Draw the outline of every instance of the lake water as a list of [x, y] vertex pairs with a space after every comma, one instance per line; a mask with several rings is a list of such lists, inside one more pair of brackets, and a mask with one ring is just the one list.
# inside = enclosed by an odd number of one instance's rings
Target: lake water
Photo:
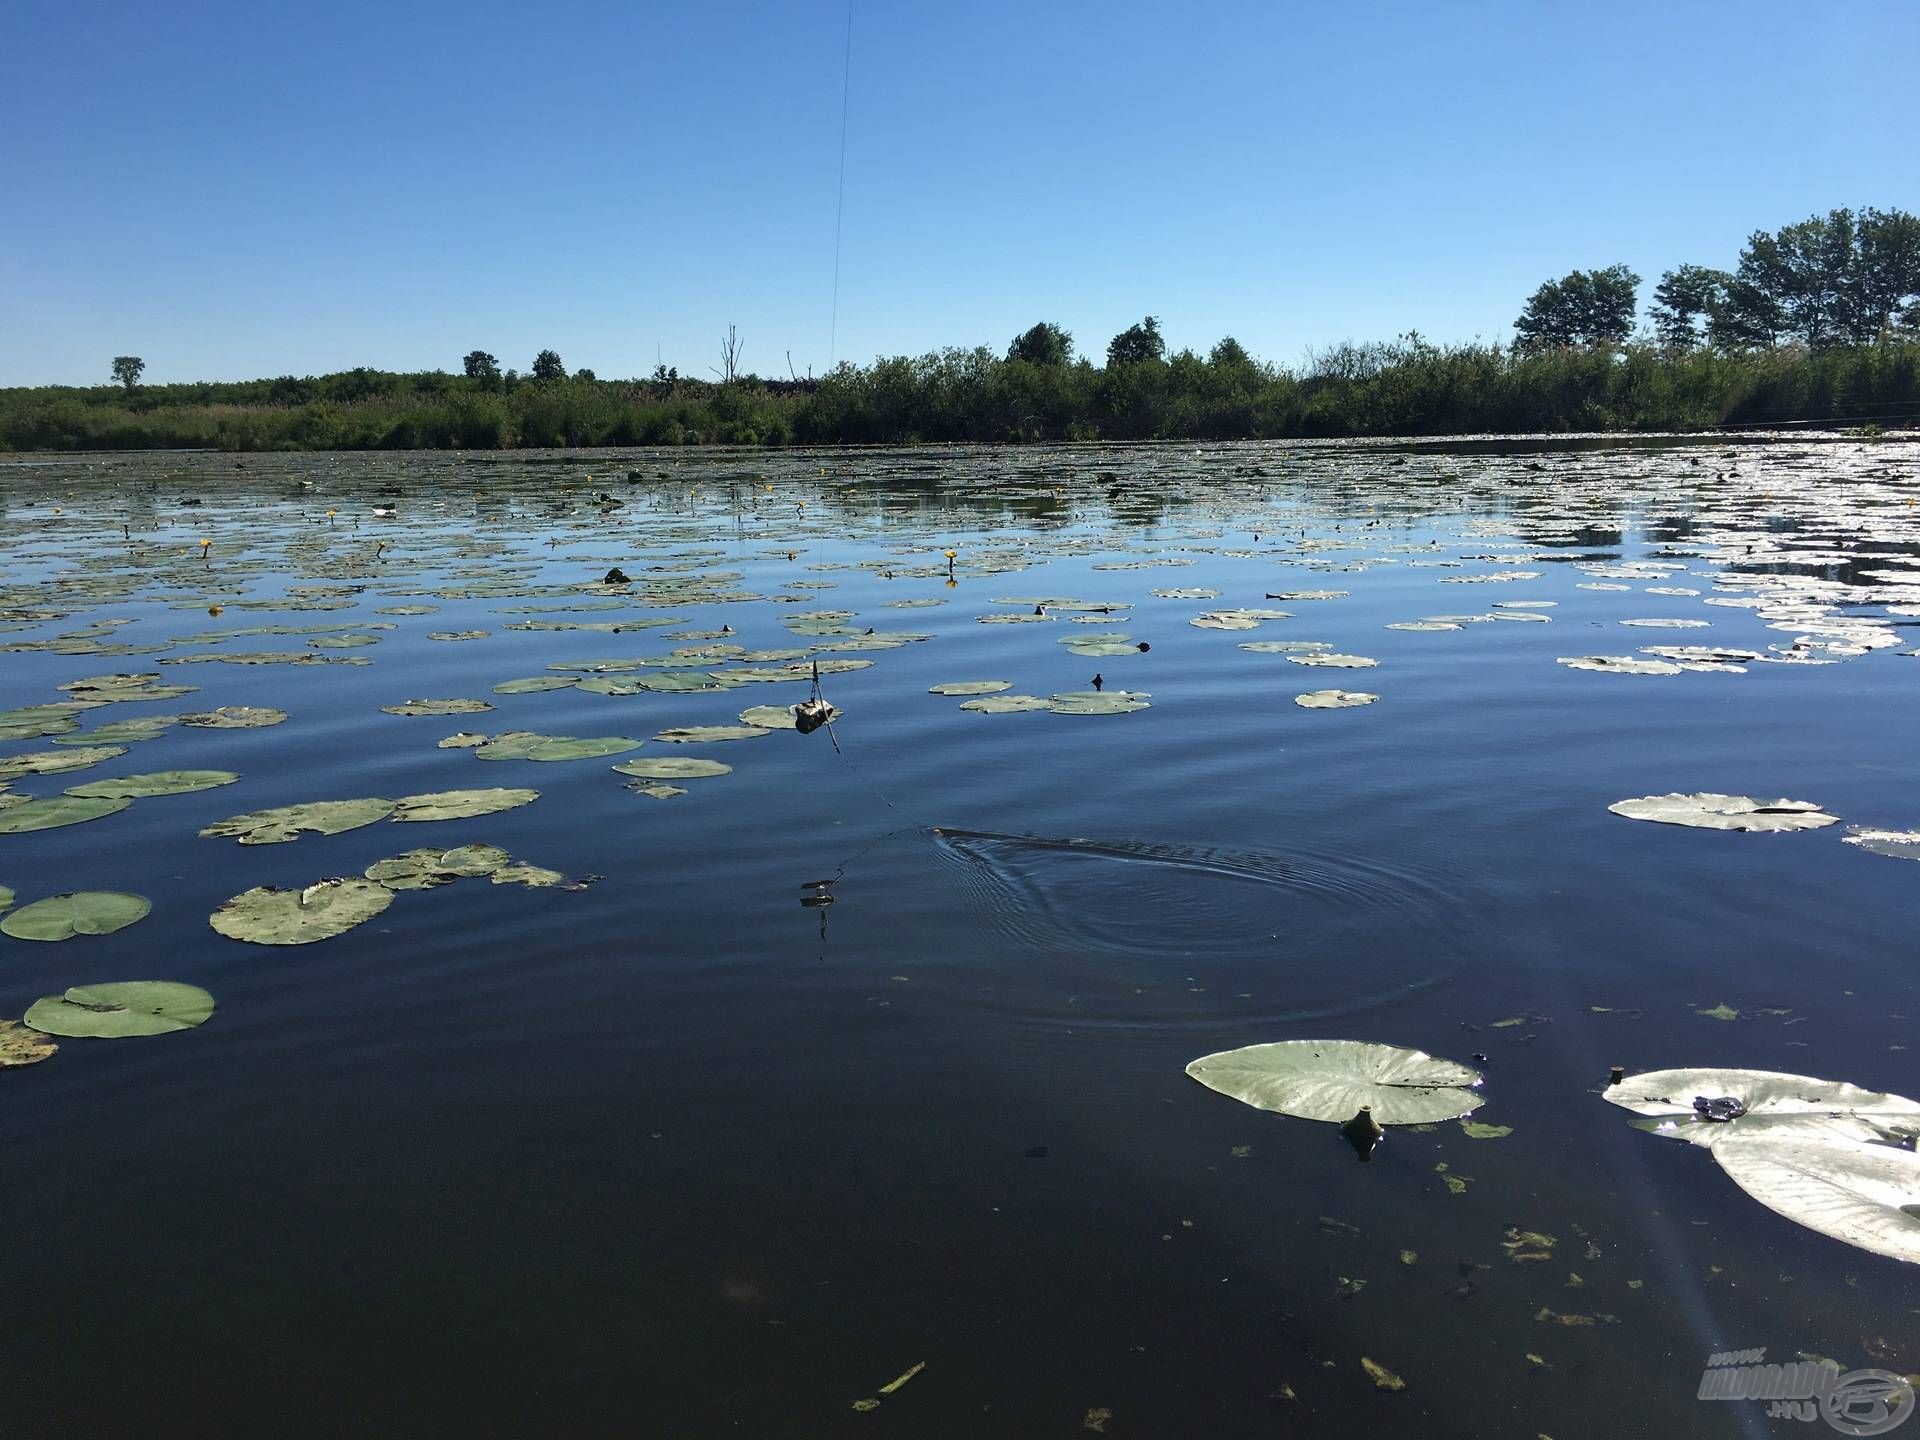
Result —
[[[0, 1018], [76, 984], [162, 977], [210, 990], [218, 1013], [185, 1034], [65, 1042], [48, 1062], [0, 1074], [8, 1319], [0, 1345], [6, 1436], [1595, 1436], [1827, 1434], [1695, 1393], [1711, 1351], [1920, 1371], [1920, 1270], [1806, 1230], [1747, 1198], [1702, 1150], [1637, 1132], [1598, 1095], [1610, 1067], [1753, 1066], [1915, 1094], [1920, 867], [1842, 843], [1849, 826], [1919, 827], [1920, 445], [1802, 439], [1637, 447], [1307, 445], [780, 453], [15, 458], [0, 473], [0, 710], [47, 704], [86, 676], [150, 673], [193, 694], [80, 711], [71, 734], [0, 742], [0, 763], [133, 717], [271, 705], [290, 718], [269, 728], [166, 727], [85, 771], [15, 777], [16, 796], [124, 774], [211, 767], [242, 778], [66, 827], [0, 836], [0, 879], [19, 903], [78, 888], [144, 894], [152, 914], [118, 933], [50, 944], [0, 938]], [[1250, 1109], [1185, 1077], [1191, 1058], [1264, 1040], [1375, 1039], [1475, 1062], [1500, 1139], [1398, 1128], [1363, 1166], [1331, 1126]], [[533, 889], [475, 879], [397, 894], [382, 915], [318, 944], [269, 948], [221, 937], [207, 917], [246, 889], [352, 875], [404, 850], [485, 842], [590, 886]], [[226, 816], [304, 802], [494, 786], [537, 788], [538, 801], [498, 814], [249, 845], [196, 833]], [[1846, 823], [1801, 834], [1740, 834], [1627, 821], [1609, 804], [1679, 790], [1812, 800]], [[1035, 698], [1089, 690], [1093, 675], [1150, 705], [1117, 714], [978, 713], [929, 686], [991, 680]], [[649, 737], [807, 698], [817, 657], [833, 727], [679, 746]], [[438, 742], [460, 730], [645, 740], [614, 758], [486, 761]], [[797, 678], [706, 690], [493, 692], [513, 678], [714, 674], [798, 664]], [[1745, 664], [1643, 676], [1557, 664], [1657, 644], [1750, 650]], [[733, 770], [639, 794], [613, 764], [692, 756]], [[397, 717], [380, 709], [418, 697], [488, 700], [491, 712]], [[1299, 665], [1277, 640], [1378, 660], [1368, 669]], [[1332, 687], [1378, 695], [1365, 707], [1306, 710], [1293, 697]], [[1223, 608], [1287, 611], [1239, 630], [1190, 623]], [[1512, 1229], [1554, 1237], [1547, 1260], [1515, 1260]], [[315, 664], [196, 661], [233, 652], [305, 653]], [[1089, 657], [1061, 642], [1123, 634]], [[1362, 1356], [1405, 1381], [1379, 1390]]]

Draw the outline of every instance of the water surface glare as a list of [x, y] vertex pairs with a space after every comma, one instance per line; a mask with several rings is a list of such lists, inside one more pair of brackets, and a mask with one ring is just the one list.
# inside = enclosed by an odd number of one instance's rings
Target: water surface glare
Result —
[[[0, 1345], [6, 1436], [1229, 1435], [1671, 1437], [1772, 1434], [1764, 1405], [1695, 1399], [1709, 1353], [1745, 1349], [1920, 1373], [1920, 1270], [1804, 1230], [1747, 1198], [1703, 1151], [1636, 1132], [1597, 1095], [1609, 1067], [1752, 1066], [1915, 1095], [1920, 867], [1843, 843], [1849, 827], [1920, 830], [1914, 715], [1920, 679], [1920, 443], [1719, 437], [1683, 445], [1242, 445], [783, 452], [13, 457], [0, 470], [0, 759], [78, 750], [101, 726], [124, 755], [0, 784], [0, 811], [88, 782], [167, 770], [233, 770], [233, 785], [144, 799], [85, 824], [0, 835], [0, 881], [21, 905], [66, 890], [134, 891], [154, 908], [128, 929], [51, 944], [0, 937], [0, 1020], [72, 985], [160, 977], [206, 987], [219, 1011], [186, 1034], [65, 1042], [48, 1062], [0, 1073], [12, 1323]], [[1499, 1139], [1401, 1127], [1363, 1167], [1332, 1127], [1251, 1110], [1184, 1077], [1193, 1057], [1266, 1040], [1384, 1040], [1475, 1064]], [[303, 887], [411, 850], [488, 844], [586, 887], [525, 888], [476, 877], [398, 894], [374, 920], [309, 946], [258, 947], [214, 934], [207, 917], [252, 886]], [[268, 807], [482, 787], [539, 790], [519, 809], [244, 846], [202, 828]], [[1800, 834], [1736, 834], [1626, 821], [1607, 805], [1680, 790], [1813, 800], [1845, 823]], [[807, 699], [816, 661], [834, 725], [679, 743], [653, 737]], [[544, 762], [440, 744], [457, 733], [631, 738], [626, 753]], [[1126, 713], [986, 712], [929, 688], [975, 680], [1010, 696], [1143, 695]], [[51, 714], [117, 674], [196, 689]], [[282, 708], [282, 725], [125, 727], [230, 706]], [[630, 779], [615, 764], [691, 758], [728, 772]], [[1304, 709], [1294, 697], [1331, 688], [1378, 696], [1354, 709]], [[1560, 663], [1599, 655], [1684, 668], [1608, 674]], [[460, 714], [386, 714], [418, 698], [486, 701]], [[1553, 1237], [1546, 1260], [1512, 1259], [1510, 1227]], [[1363, 1356], [1406, 1382], [1378, 1390]]]

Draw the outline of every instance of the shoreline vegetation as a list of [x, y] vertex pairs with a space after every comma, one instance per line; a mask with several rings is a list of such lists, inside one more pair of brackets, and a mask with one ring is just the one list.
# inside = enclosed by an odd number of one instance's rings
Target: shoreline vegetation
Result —
[[353, 370], [320, 376], [143, 386], [140, 356], [112, 357], [113, 386], [0, 389], [0, 451], [195, 449], [258, 451], [581, 448], [585, 447], [1278, 439], [1852, 427], [1868, 434], [1920, 424], [1920, 216], [1870, 208], [1841, 210], [1750, 236], [1731, 271], [1684, 263], [1660, 276], [1644, 326], [1635, 330], [1640, 277], [1623, 264], [1572, 273], [1539, 286], [1514, 322], [1515, 342], [1437, 345], [1412, 332], [1388, 343], [1336, 345], [1289, 369], [1254, 359], [1234, 338], [1169, 354], [1155, 316], [1112, 337], [1102, 367], [1075, 355], [1072, 335], [1045, 321], [1016, 336], [1004, 354], [984, 346], [841, 364], [823, 378], [766, 379], [742, 370], [745, 339], [729, 325], [711, 383], [661, 366], [647, 379], [603, 380], [543, 349], [524, 376], [479, 349], [463, 357], [462, 373]]
[[843, 365], [822, 380], [606, 380], [580, 375], [542, 379], [355, 370], [317, 377], [137, 387], [52, 387], [0, 390], [0, 451], [191, 449], [273, 451], [974, 442], [1286, 439], [1503, 433], [1638, 432], [1817, 426], [1895, 429], [1920, 423], [1920, 341], [1727, 353], [1704, 349], [1676, 353], [1653, 344], [1571, 346], [1529, 351], [1477, 344], [1443, 347], [1409, 337], [1387, 344], [1336, 347], [1296, 371], [1257, 362], [1226, 340], [1205, 356], [1190, 351], [1098, 367], [1085, 360], [1054, 364], [1000, 356], [985, 347]]

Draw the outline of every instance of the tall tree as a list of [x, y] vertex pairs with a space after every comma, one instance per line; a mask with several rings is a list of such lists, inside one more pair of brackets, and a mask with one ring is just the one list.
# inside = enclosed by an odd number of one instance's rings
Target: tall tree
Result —
[[1107, 358], [1109, 366], [1134, 364], [1163, 359], [1165, 350], [1165, 342], [1160, 332], [1157, 318], [1149, 315], [1139, 323], [1118, 334], [1110, 341]]
[[1600, 270], [1572, 272], [1560, 280], [1546, 282], [1536, 290], [1515, 322], [1517, 349], [1532, 351], [1579, 345], [1618, 345], [1632, 329], [1637, 303], [1637, 288], [1641, 278], [1625, 265], [1617, 264]]
[[1209, 361], [1213, 366], [1228, 367], [1247, 366], [1251, 361], [1249, 354], [1237, 339], [1229, 335], [1223, 338], [1213, 346], [1209, 354]]
[[538, 353], [531, 368], [532, 378], [537, 381], [546, 381], [564, 379], [567, 373], [560, 356], [555, 350], [545, 349]]
[[1662, 344], [1670, 350], [1688, 349], [1706, 339], [1710, 319], [1725, 303], [1727, 290], [1732, 278], [1723, 271], [1690, 264], [1684, 264], [1663, 274], [1655, 289], [1650, 315]]
[[1870, 208], [1860, 212], [1856, 227], [1857, 251], [1854, 274], [1848, 293], [1850, 314], [1856, 343], [1873, 343], [1889, 338], [1899, 312], [1920, 310], [1920, 217], [1898, 210], [1884, 211]]
[[465, 356], [463, 362], [464, 372], [467, 377], [485, 382], [497, 381], [500, 377], [500, 371], [497, 359], [489, 353], [476, 349]]
[[1815, 349], [1853, 339], [1847, 313], [1856, 246], [1854, 218], [1849, 210], [1839, 209], [1825, 217], [1815, 216], [1771, 233], [1754, 232], [1741, 254], [1736, 276], [1767, 302], [1765, 309], [1778, 316], [1780, 334]]
[[145, 367], [143, 359], [138, 356], [114, 356], [111, 368], [114, 380], [122, 384], [129, 395], [134, 390]]
[[1071, 361], [1073, 350], [1073, 340], [1071, 334], [1063, 328], [1049, 322], [1040, 322], [1018, 336], [1011, 342], [1007, 354], [1007, 360], [1018, 360], [1037, 365], [1065, 365]]

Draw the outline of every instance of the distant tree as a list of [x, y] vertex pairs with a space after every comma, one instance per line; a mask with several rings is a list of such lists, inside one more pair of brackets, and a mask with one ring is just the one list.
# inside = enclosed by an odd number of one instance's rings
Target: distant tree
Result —
[[1889, 339], [1899, 316], [1920, 317], [1920, 217], [1897, 210], [1883, 212], [1872, 208], [1860, 212], [1856, 228], [1857, 253], [1854, 276], [1849, 286], [1849, 308], [1856, 338], [1861, 344]]
[[650, 380], [651, 389], [656, 398], [664, 399], [670, 397], [680, 380], [676, 367], [669, 367], [664, 364], [658, 364]]
[[1733, 279], [1726, 272], [1689, 264], [1684, 264], [1663, 274], [1655, 289], [1650, 314], [1662, 344], [1670, 350], [1689, 349], [1707, 338], [1712, 317], [1726, 306], [1728, 289]]
[[714, 371], [725, 385], [733, 384], [739, 373], [739, 364], [744, 348], [744, 338], [737, 335], [736, 327], [730, 323], [726, 336], [721, 337], [721, 367]]
[[1108, 366], [1133, 364], [1163, 359], [1165, 351], [1165, 343], [1159, 329], [1157, 318], [1149, 315], [1140, 323], [1130, 327], [1112, 339], [1108, 347]]
[[1055, 366], [1068, 364], [1072, 360], [1073, 342], [1071, 334], [1063, 328], [1049, 322], [1040, 322], [1012, 340], [1007, 353], [1007, 359], [1024, 361], [1036, 365]]
[[113, 377], [130, 395], [136, 386], [145, 367], [143, 358], [135, 356], [118, 356], [113, 359], [111, 368]]
[[1515, 324], [1517, 349], [1533, 351], [1576, 345], [1617, 345], [1626, 338], [1633, 325], [1639, 276], [1624, 265], [1614, 265], [1602, 270], [1570, 272], [1563, 280], [1545, 282], [1530, 298]]
[[567, 373], [561, 358], [558, 353], [550, 349], [544, 349], [538, 353], [531, 368], [531, 377], [537, 381], [546, 381], [564, 379]]
[[591, 382], [596, 381], [597, 377], [594, 370], [583, 367], [576, 370], [573, 377], [577, 380]]
[[1815, 216], [1772, 233], [1754, 232], [1741, 254], [1736, 277], [1747, 285], [1745, 298], [1755, 320], [1777, 318], [1777, 333], [1815, 349], [1854, 339], [1847, 315], [1857, 245], [1853, 213], [1840, 208], [1823, 217]]
[[467, 377], [485, 382], [497, 381], [500, 377], [500, 369], [496, 358], [487, 352], [476, 350], [466, 355], [463, 362], [464, 372]]
[[509, 391], [513, 390], [520, 382], [522, 377], [517, 370], [510, 368], [505, 373], [503, 380], [504, 388]]
[[1233, 336], [1226, 336], [1214, 345], [1209, 355], [1209, 362], [1215, 366], [1228, 367], [1244, 366], [1251, 363], [1251, 357], [1241, 344]]

